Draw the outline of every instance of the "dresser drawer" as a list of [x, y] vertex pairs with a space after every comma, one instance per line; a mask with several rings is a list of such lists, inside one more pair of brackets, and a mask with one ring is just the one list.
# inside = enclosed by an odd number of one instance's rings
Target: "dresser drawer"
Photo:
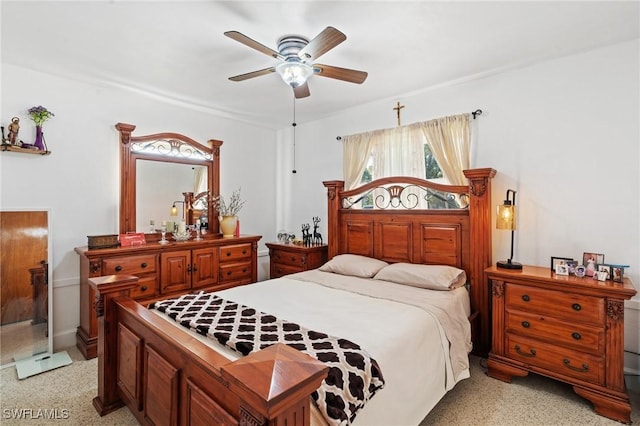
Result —
[[295, 273], [302, 272], [302, 267], [296, 266], [287, 265], [287, 264], [276, 263], [271, 266], [271, 271], [270, 278], [278, 278], [287, 275]]
[[155, 272], [157, 269], [157, 255], [140, 255], [138, 256], [134, 256], [111, 258], [104, 259], [102, 263], [102, 271], [103, 275], [124, 274], [132, 274], [132, 275], [144, 273]]
[[604, 298], [594, 297], [530, 287], [513, 284], [507, 284], [506, 291], [505, 308], [513, 310], [519, 310], [548, 316], [573, 322], [581, 322], [590, 323], [598, 325], [604, 325], [605, 319]]
[[506, 333], [506, 355], [511, 358], [533, 366], [539, 367], [566, 376], [601, 385], [605, 385], [605, 366], [604, 357], [591, 355], [549, 344], [544, 343]]
[[157, 295], [159, 292], [159, 283], [156, 275], [143, 276], [139, 278], [138, 284], [135, 288], [130, 290], [130, 294], [131, 298], [136, 299], [141, 299], [151, 297]]
[[220, 247], [219, 252], [219, 260], [221, 263], [226, 262], [234, 262], [239, 260], [250, 259], [252, 252], [251, 244], [235, 244], [237, 245], [232, 245]]
[[305, 253], [299, 253], [284, 251], [276, 250], [272, 250], [272, 261], [278, 264], [285, 265], [295, 266], [299, 267], [298, 271], [302, 270], [302, 268], [306, 263], [306, 259], [307, 257]]
[[507, 311], [505, 320], [506, 326], [506, 330], [526, 337], [534, 338], [555, 343], [567, 347], [590, 352], [594, 354], [602, 354], [604, 351], [604, 342], [605, 332], [604, 327], [596, 327], [584, 324], [559, 321], [553, 318], [540, 315], [536, 315], [520, 312]]
[[252, 266], [251, 262], [239, 262], [241, 263], [220, 264], [219, 273], [219, 277], [220, 281], [224, 281], [249, 280], [250, 283], [252, 273]]

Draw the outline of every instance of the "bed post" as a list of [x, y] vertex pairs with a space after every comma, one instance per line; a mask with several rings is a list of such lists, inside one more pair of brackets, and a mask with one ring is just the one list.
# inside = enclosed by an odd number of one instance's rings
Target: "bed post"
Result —
[[124, 404], [118, 395], [117, 386], [117, 326], [117, 310], [112, 299], [121, 296], [129, 296], [129, 291], [137, 286], [139, 277], [128, 275], [111, 275], [92, 278], [88, 280], [95, 293], [94, 308], [97, 314], [99, 327], [97, 352], [98, 358], [98, 396], [93, 399], [93, 404], [98, 413], [103, 416], [122, 407]]
[[491, 180], [497, 172], [491, 168], [476, 169], [464, 170], [465, 175], [469, 181], [470, 203], [469, 208], [471, 256], [470, 262], [471, 276], [471, 301], [472, 309], [479, 312], [479, 321], [477, 325], [478, 335], [474, 342], [473, 354], [486, 357], [490, 347], [490, 315], [489, 308], [490, 304], [488, 286], [487, 282], [484, 276], [484, 270], [492, 264], [491, 189]]
[[327, 188], [328, 216], [327, 221], [328, 261], [338, 254], [339, 246], [338, 248], [339, 235], [340, 229], [338, 225], [338, 219], [339, 210], [341, 207], [339, 193], [343, 191], [344, 187], [344, 181], [324, 181], [323, 184]]

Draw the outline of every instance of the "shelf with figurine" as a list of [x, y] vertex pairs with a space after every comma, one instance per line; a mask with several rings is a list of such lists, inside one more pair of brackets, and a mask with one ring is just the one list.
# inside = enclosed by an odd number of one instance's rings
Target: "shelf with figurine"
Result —
[[53, 113], [42, 106], [38, 106], [28, 109], [29, 118], [36, 124], [36, 139], [34, 144], [28, 144], [19, 139], [18, 135], [20, 128], [20, 119], [14, 116], [7, 128], [8, 133], [5, 138], [5, 128], [1, 126], [2, 137], [0, 147], [0, 151], [6, 151], [24, 153], [30, 154], [47, 155], [51, 154], [46, 145], [42, 128], [43, 123], [50, 118], [55, 116]]

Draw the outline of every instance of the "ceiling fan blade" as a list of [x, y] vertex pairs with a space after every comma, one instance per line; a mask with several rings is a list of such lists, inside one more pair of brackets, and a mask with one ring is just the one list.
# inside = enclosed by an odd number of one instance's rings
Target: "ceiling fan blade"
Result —
[[326, 65], [318, 64], [313, 65], [315, 75], [336, 79], [359, 84], [363, 83], [366, 79], [368, 75], [367, 72], [349, 69]]
[[306, 81], [304, 84], [299, 86], [295, 88], [294, 89], [295, 98], [300, 99], [300, 98], [304, 98], [310, 96], [310, 92], [309, 89], [308, 84]]
[[238, 82], [239, 81], [243, 81], [252, 78], [257, 77], [268, 74], [274, 72], [275, 72], [275, 67], [269, 67], [271, 68], [266, 68], [264, 69], [251, 72], [231, 77], [229, 77], [229, 80]]
[[245, 45], [269, 56], [280, 59], [284, 60], [284, 57], [274, 50], [260, 43], [237, 31], [226, 31], [224, 35]]
[[304, 47], [298, 54], [301, 60], [305, 61], [314, 60], [318, 58], [325, 53], [339, 44], [346, 40], [346, 35], [332, 27], [327, 27]]

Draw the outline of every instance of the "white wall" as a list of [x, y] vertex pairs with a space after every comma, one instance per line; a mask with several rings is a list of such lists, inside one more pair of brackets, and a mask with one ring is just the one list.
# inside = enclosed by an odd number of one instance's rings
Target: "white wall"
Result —
[[[134, 136], [168, 131], [181, 133], [204, 143], [209, 139], [224, 140], [221, 150], [221, 192], [226, 195], [239, 186], [246, 203], [241, 213], [242, 233], [263, 235], [260, 251], [265, 252], [264, 242], [275, 239], [274, 169], [276, 132], [172, 105], [115, 88], [75, 81], [29, 70], [2, 63], [2, 82], [1, 119], [4, 125], [12, 116], [20, 116], [22, 125], [19, 137], [26, 142], [32, 142], [35, 130], [25, 111], [32, 106], [43, 105], [55, 113], [55, 117], [45, 123], [44, 132], [51, 156], [41, 156], [4, 152], [0, 156], [0, 204], [2, 208], [48, 207], [52, 211], [53, 299], [54, 345], [56, 349], [75, 344], [75, 330], [79, 322], [79, 262], [74, 247], [87, 245], [86, 235], [118, 233], [119, 177], [118, 134], [114, 126], [118, 121], [137, 125]], [[261, 267], [262, 279], [266, 276]]]
[[[312, 216], [321, 215], [326, 234], [326, 193], [321, 181], [342, 179], [342, 147], [336, 136], [396, 126], [394, 106], [398, 100], [406, 107], [402, 110], [402, 124], [482, 109], [484, 114], [472, 123], [474, 146], [471, 167], [494, 167], [497, 171], [492, 194], [494, 204], [501, 203], [508, 188], [518, 191], [519, 218], [514, 259], [526, 264], [549, 266], [551, 256], [582, 258], [583, 252], [604, 253], [606, 262], [632, 265], [626, 272], [640, 289], [640, 238], [639, 115], [639, 44], [636, 40], [489, 76], [363, 106], [317, 122], [297, 124], [297, 174], [291, 174], [286, 166], [278, 169], [279, 205], [286, 207], [288, 213], [278, 215], [278, 226], [294, 230], [299, 236], [301, 223], [310, 222]], [[626, 348], [640, 353], [638, 303], [627, 304], [626, 327]], [[493, 261], [505, 259], [509, 256], [510, 233], [493, 230]], [[291, 130], [280, 131], [279, 158], [285, 158], [291, 154]], [[627, 366], [640, 371], [640, 363], [637, 355], [627, 357]]]

